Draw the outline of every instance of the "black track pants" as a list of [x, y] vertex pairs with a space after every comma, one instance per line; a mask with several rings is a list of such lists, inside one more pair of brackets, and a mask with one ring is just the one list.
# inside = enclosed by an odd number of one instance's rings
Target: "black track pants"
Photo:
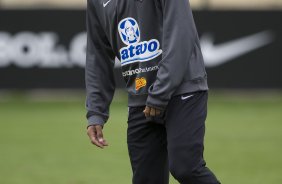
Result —
[[127, 137], [128, 147], [131, 164], [133, 172], [133, 184], [168, 184], [169, 176], [169, 170], [174, 178], [182, 184], [219, 184], [219, 182], [211, 171], [207, 167], [203, 158], [205, 126], [205, 121], [207, 113], [207, 101], [208, 93], [205, 91], [191, 94], [185, 94], [173, 97], [170, 101], [161, 122], [160, 118], [150, 119], [146, 119], [143, 112], [144, 107], [130, 107], [129, 110]]

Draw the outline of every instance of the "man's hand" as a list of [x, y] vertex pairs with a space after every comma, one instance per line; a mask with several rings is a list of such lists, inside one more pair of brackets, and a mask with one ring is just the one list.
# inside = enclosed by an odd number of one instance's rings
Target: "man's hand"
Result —
[[104, 146], [108, 146], [108, 144], [104, 138], [103, 137], [102, 126], [100, 125], [92, 125], [87, 128], [87, 133], [90, 139], [92, 144], [96, 145], [97, 147], [104, 148]]
[[143, 112], [144, 113], [146, 117], [150, 117], [159, 116], [161, 114], [161, 110], [159, 109], [147, 106], [146, 106]]

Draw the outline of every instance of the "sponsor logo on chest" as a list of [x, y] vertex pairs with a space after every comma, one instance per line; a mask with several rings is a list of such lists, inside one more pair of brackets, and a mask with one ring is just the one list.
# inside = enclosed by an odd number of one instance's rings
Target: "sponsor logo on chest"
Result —
[[137, 21], [133, 18], [129, 17], [120, 21], [118, 27], [120, 37], [124, 44], [128, 45], [127, 46], [120, 49], [121, 66], [122, 66], [133, 63], [140, 62], [145, 62], [153, 59], [159, 56], [162, 52], [159, 41], [155, 39], [152, 39], [148, 41], [144, 41], [140, 42], [140, 30]]
[[135, 81], [135, 90], [137, 91], [141, 88], [146, 86], [147, 84], [147, 80], [143, 77], [139, 78], [136, 78]]

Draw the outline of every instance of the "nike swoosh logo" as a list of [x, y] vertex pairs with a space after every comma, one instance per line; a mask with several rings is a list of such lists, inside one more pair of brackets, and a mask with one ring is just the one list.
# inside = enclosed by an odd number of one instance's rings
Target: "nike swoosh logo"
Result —
[[105, 3], [103, 3], [103, 7], [105, 7], [112, 1], [110, 0], [109, 0]]
[[193, 96], [194, 95], [189, 95], [187, 96], [181, 96], [181, 99], [184, 100], [185, 100]]
[[214, 38], [211, 34], [206, 34], [201, 37], [201, 47], [205, 61], [205, 65], [208, 67], [215, 67], [222, 64], [226, 63], [236, 58], [246, 54], [257, 49], [267, 45], [274, 41], [274, 36], [273, 32], [269, 31], [263, 31], [252, 35], [240, 38], [230, 41], [216, 45], [213, 44]]

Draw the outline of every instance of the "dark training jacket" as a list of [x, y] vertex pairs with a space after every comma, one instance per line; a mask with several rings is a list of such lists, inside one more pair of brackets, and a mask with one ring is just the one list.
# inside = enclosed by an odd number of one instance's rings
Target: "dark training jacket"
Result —
[[128, 106], [141, 106], [146, 105], [164, 110], [172, 96], [191, 92], [208, 90], [207, 81], [207, 77], [205, 69], [198, 36], [189, 2], [186, 0], [88, 0], [87, 9], [87, 49], [85, 74], [86, 78], [87, 100], [86, 98], [87, 116], [89, 125], [96, 124], [103, 125], [107, 120], [109, 116], [109, 107], [113, 97], [115, 87], [113, 71], [115, 57], [119, 58], [122, 69], [122, 72], [128, 93]]

